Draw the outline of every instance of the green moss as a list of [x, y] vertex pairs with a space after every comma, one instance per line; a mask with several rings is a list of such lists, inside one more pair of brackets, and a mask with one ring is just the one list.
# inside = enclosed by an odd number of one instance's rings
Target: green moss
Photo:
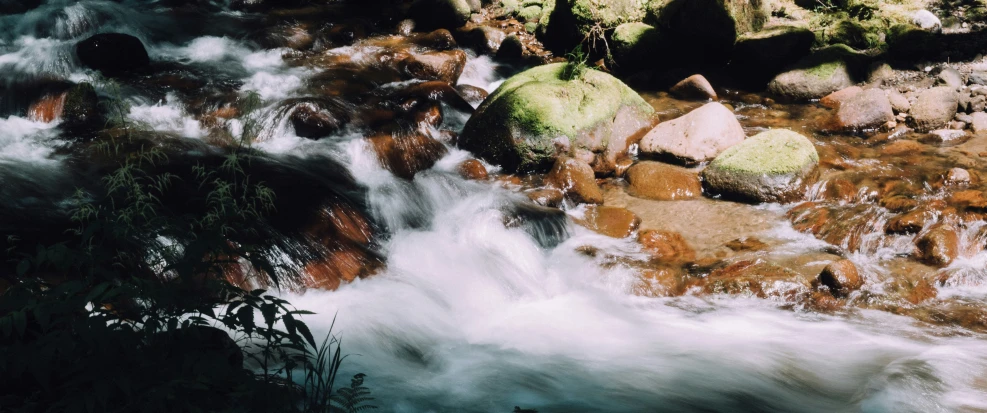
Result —
[[499, 4], [505, 15], [513, 15], [521, 10], [521, 6], [517, 0], [500, 0]]
[[527, 22], [537, 22], [541, 18], [543, 11], [541, 5], [534, 5], [525, 7], [520, 11], [519, 16]]
[[809, 164], [818, 163], [819, 157], [814, 145], [805, 137], [793, 131], [782, 129], [773, 129], [754, 136], [737, 145], [727, 149], [712, 162], [709, 167], [718, 170], [751, 174], [785, 175], [799, 172]]
[[587, 33], [593, 26], [598, 24], [605, 28], [614, 28], [624, 23], [638, 22], [644, 19], [651, 0], [574, 0], [571, 7], [572, 13], [580, 26], [580, 32]]
[[807, 75], [822, 79], [823, 78], [828, 78], [834, 75], [836, 71], [840, 69], [844, 65], [840, 62], [826, 62], [806, 70]]
[[615, 115], [622, 108], [631, 107], [645, 116], [653, 115], [653, 108], [635, 92], [614, 77], [595, 70], [585, 70], [573, 80], [563, 80], [562, 76], [566, 63], [558, 63], [537, 67], [518, 74], [504, 82], [481, 106], [465, 127], [461, 141], [464, 147], [481, 156], [502, 164], [510, 169], [533, 170], [545, 166], [555, 154], [554, 146], [558, 138], [567, 137], [574, 146], [599, 126], [612, 123]]

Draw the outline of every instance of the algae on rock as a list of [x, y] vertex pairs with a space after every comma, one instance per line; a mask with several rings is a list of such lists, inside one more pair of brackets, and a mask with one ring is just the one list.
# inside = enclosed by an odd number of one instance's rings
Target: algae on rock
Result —
[[614, 77], [596, 70], [582, 70], [571, 80], [564, 80], [568, 64], [556, 63], [527, 70], [509, 79], [484, 101], [467, 123], [459, 140], [459, 145], [492, 163], [499, 164], [509, 171], [529, 172], [545, 170], [551, 166], [558, 154], [583, 149], [599, 154], [593, 169], [611, 171], [613, 162], [627, 150], [627, 139], [651, 126], [654, 109], [635, 92]]
[[795, 132], [783, 129], [774, 129], [759, 134], [729, 148], [714, 159], [703, 172], [704, 184], [709, 192], [744, 201], [763, 202], [787, 202], [801, 198], [810, 183], [819, 160], [818, 153], [810, 140]]

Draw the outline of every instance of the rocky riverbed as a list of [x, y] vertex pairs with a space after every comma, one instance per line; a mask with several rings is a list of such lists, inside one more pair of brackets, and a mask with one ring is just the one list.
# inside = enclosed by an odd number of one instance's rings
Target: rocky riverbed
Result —
[[[981, 54], [987, 8], [979, 3], [746, 1], [422, 0], [417, 2], [137, 1], [48, 1], [29, 5], [0, 3], [0, 207], [0, 230], [12, 247], [64, 239], [77, 189], [93, 194], [119, 160], [104, 151], [109, 142], [124, 156], [155, 147], [168, 157], [159, 170], [190, 178], [192, 165], [217, 164], [247, 136], [259, 159], [250, 171], [277, 193], [276, 210], [250, 242], [265, 243], [291, 281], [282, 292], [298, 306], [321, 313], [310, 324], [327, 329], [335, 312], [360, 357], [350, 369], [372, 373], [390, 411], [503, 411], [517, 403], [547, 411], [671, 409], [794, 411], [978, 411], [987, 408], [987, 268], [987, 61]], [[230, 264], [225, 276], [243, 288], [270, 287], [264, 272]], [[179, 184], [163, 202], [181, 212], [197, 189]]]

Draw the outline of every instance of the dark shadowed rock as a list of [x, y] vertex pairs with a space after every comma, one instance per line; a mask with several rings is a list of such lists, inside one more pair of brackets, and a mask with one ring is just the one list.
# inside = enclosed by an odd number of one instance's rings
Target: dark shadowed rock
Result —
[[79, 59], [85, 66], [98, 71], [108, 76], [116, 76], [141, 69], [149, 65], [150, 61], [147, 51], [141, 41], [134, 36], [118, 33], [100, 33], [81, 41], [76, 44], [76, 53]]

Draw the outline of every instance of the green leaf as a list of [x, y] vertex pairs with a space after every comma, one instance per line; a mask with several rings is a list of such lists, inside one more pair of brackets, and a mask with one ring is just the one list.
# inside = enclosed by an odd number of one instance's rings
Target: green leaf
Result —
[[315, 339], [308, 327], [304, 322], [298, 320], [295, 324], [298, 331], [313, 348], [317, 348], [317, 345]]

